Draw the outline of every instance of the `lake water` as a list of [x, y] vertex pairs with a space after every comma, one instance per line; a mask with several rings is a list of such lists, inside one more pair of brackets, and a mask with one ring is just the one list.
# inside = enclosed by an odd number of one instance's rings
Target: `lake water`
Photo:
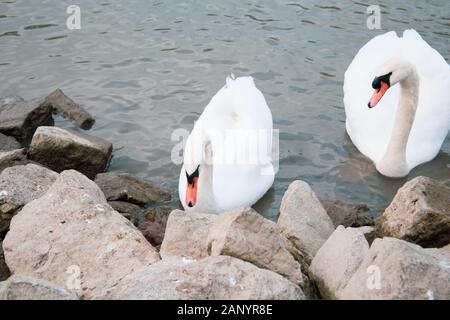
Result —
[[[280, 130], [280, 169], [272, 189], [256, 206], [261, 213], [272, 219], [276, 218], [282, 195], [291, 181], [301, 179], [310, 183], [319, 197], [368, 204], [375, 214], [389, 203], [396, 191], [407, 179], [388, 179], [377, 174], [371, 162], [359, 154], [346, 135], [342, 88], [344, 72], [359, 48], [374, 36], [390, 30], [401, 31], [414, 27], [448, 62], [450, 55], [450, 4], [449, 0], [419, 1], [376, 1], [381, 7], [381, 30], [369, 30], [366, 25], [366, 4], [352, 1], [187, 1], [76, 1], [81, 9], [81, 30], [69, 30], [66, 26], [66, 8], [70, 3], [60, 1], [0, 0], [0, 95], [17, 94], [27, 98], [43, 96], [58, 87], [75, 100], [83, 104], [96, 119], [96, 125], [88, 132], [112, 141], [115, 149], [110, 169], [119, 172], [128, 172], [153, 181], [171, 190], [176, 205], [179, 167], [171, 162], [171, 151], [175, 143], [169, 138], [176, 128], [190, 129], [210, 99], [224, 83], [226, 75], [251, 75], [264, 95], [273, 113], [274, 127]], [[434, 161], [415, 169], [409, 176], [426, 175], [450, 185], [450, 140], [447, 136], [441, 152]], [[73, 124], [58, 118], [55, 125], [73, 129]]]

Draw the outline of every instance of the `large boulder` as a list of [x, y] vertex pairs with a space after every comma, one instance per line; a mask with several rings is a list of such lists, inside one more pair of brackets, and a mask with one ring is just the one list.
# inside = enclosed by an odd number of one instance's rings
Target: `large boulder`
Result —
[[29, 141], [38, 127], [41, 126], [53, 125], [53, 119], [51, 115], [52, 111], [51, 105], [44, 100], [46, 99], [36, 99], [29, 101], [25, 101], [21, 98], [17, 96], [8, 97], [0, 98], [0, 132], [6, 135], [14, 137], [22, 143]]
[[369, 245], [365, 238], [363, 233], [354, 228], [346, 228], [339, 226], [319, 250], [312, 261], [309, 271], [310, 276], [312, 277], [318, 288], [322, 297], [328, 299], [335, 299], [339, 297], [339, 291], [345, 286], [361, 264], [369, 249]]
[[278, 226], [281, 231], [294, 245], [297, 249], [305, 255], [305, 263], [309, 264], [319, 249], [328, 238], [334, 231], [334, 227], [333, 223], [315, 194], [309, 185], [305, 182], [298, 180], [291, 183], [283, 197], [280, 208], [280, 215], [278, 221]]
[[450, 188], [436, 181], [426, 177], [418, 177], [411, 180], [399, 189], [391, 203], [380, 218], [378, 222], [378, 227], [383, 235], [394, 237], [418, 244], [424, 247], [440, 247], [450, 243]]
[[30, 163], [32, 163], [32, 161], [28, 160], [27, 155], [26, 149], [22, 148], [23, 149], [17, 149], [9, 151], [0, 152], [0, 172], [1, 172], [6, 168], [18, 165], [24, 165]]
[[174, 210], [170, 215], [167, 222], [164, 239], [161, 245], [160, 254], [162, 259], [166, 259], [170, 257], [175, 257], [179, 256], [194, 259], [199, 259], [208, 256], [208, 235], [210, 227], [217, 215], [210, 214], [194, 213], [189, 213], [179, 210]]
[[2, 241], [0, 241], [0, 281], [6, 280], [10, 275], [10, 271], [5, 262], [5, 260], [3, 250]]
[[139, 205], [144, 205], [161, 201], [171, 200], [171, 196], [170, 192], [159, 187], [149, 182], [132, 175], [124, 173], [113, 173], [109, 172], [99, 174], [95, 177], [95, 181], [104, 193], [107, 200], [116, 200], [125, 201]]
[[3, 242], [4, 251], [6, 262], [12, 273], [26, 275], [46, 280], [65, 287], [70, 272], [78, 277], [80, 284], [76, 291], [79, 296], [85, 298], [101, 298], [106, 294], [105, 289], [136, 269], [152, 264], [160, 259], [158, 253], [135, 227], [125, 218], [108, 205], [102, 192], [95, 183], [76, 171], [70, 170], [62, 172], [50, 188], [39, 198], [26, 204], [20, 212], [12, 219], [10, 229]]
[[0, 175], [0, 232], [3, 232], [8, 229], [12, 217], [27, 203], [38, 198], [48, 190], [58, 176], [56, 172], [35, 164], [29, 164], [27, 165], [20, 165], [8, 168], [2, 171]]
[[393, 238], [386, 237], [375, 239], [366, 256], [358, 269], [353, 275], [346, 286], [340, 293], [340, 299], [381, 299], [385, 300], [398, 299], [450, 299], [449, 285], [450, 281], [450, 261], [449, 257], [411, 243]]
[[14, 138], [9, 136], [3, 135], [5, 134], [0, 133], [0, 152], [10, 151], [21, 148], [21, 144]]
[[24, 276], [13, 275], [0, 286], [0, 300], [78, 300], [76, 294], [66, 289], [49, 282], [42, 280]]
[[112, 149], [112, 144], [104, 139], [77, 132], [55, 127], [47, 127], [43, 126], [38, 128], [34, 135], [29, 148], [29, 153], [31, 160], [38, 162], [53, 170], [59, 172], [70, 169], [74, 169], [93, 179], [97, 173], [104, 172], [108, 165], [111, 157]]
[[183, 258], [172, 258], [159, 262], [130, 274], [123, 279], [118, 285], [111, 289], [108, 298], [119, 299], [143, 299], [147, 300], [162, 299], [181, 299], [185, 300], [198, 299], [221, 299], [268, 300], [279, 299], [304, 300], [305, 296], [299, 287], [274, 272], [259, 268], [247, 262], [228, 256], [213, 256], [196, 261]]
[[322, 200], [321, 202], [328, 215], [331, 219], [335, 227], [341, 225], [345, 227], [352, 227], [369, 226], [374, 224], [374, 219], [369, 208], [364, 204], [356, 204], [348, 203], [338, 200]]
[[291, 281], [299, 285], [303, 285], [303, 278], [300, 264], [296, 261], [287, 248], [288, 241], [284, 236], [280, 234], [275, 223], [264, 218], [251, 208], [237, 208], [217, 216], [212, 225], [209, 231], [208, 240], [208, 249], [211, 255], [225, 255], [232, 256], [251, 263], [259, 267], [271, 270], [279, 274], [284, 276]]

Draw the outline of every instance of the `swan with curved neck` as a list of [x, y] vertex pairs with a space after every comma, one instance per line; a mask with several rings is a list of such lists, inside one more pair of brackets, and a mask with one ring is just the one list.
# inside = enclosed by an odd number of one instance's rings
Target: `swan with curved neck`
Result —
[[390, 177], [402, 177], [407, 175], [410, 171], [406, 157], [406, 151], [409, 135], [414, 121], [417, 108], [419, 91], [419, 79], [414, 66], [404, 59], [395, 58], [388, 61], [380, 68], [378, 74], [373, 81], [372, 86], [375, 90], [368, 104], [369, 109], [375, 107], [389, 88], [399, 83], [400, 87], [400, 96], [395, 117], [394, 124], [390, 139], [385, 153], [380, 161], [376, 163], [377, 170], [384, 175]]

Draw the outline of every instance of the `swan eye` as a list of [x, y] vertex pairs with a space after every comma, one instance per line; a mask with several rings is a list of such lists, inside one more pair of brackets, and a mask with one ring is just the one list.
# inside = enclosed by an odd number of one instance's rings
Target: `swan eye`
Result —
[[194, 178], [198, 177], [199, 175], [199, 169], [200, 165], [198, 165], [196, 169], [192, 174], [188, 174], [186, 170], [186, 176], [188, 184], [190, 184], [194, 183]]
[[382, 82], [388, 84], [386, 85], [390, 86], [390, 77], [392, 74], [392, 72], [388, 72], [390, 73], [377, 77], [375, 77], [372, 83], [373, 90], [374, 89], [379, 91], [381, 88], [381, 86]]

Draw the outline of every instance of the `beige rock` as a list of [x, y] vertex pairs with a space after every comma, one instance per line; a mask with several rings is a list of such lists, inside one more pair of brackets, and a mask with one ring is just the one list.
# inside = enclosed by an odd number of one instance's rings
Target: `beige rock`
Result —
[[180, 256], [195, 259], [199, 259], [208, 256], [208, 237], [209, 229], [216, 215], [211, 214], [193, 213], [189, 213], [179, 210], [174, 210], [169, 216], [166, 227], [164, 239], [161, 245], [160, 254], [163, 259], [176, 256]]
[[307, 183], [299, 180], [291, 183], [283, 197], [280, 209], [280, 214], [278, 222], [278, 226], [281, 231], [295, 246], [299, 251], [305, 254], [306, 262], [308, 265], [314, 257], [316, 253], [322, 245], [334, 231], [334, 225], [324, 209], [313, 191]]
[[24, 276], [13, 275], [0, 286], [0, 300], [78, 300], [76, 294], [64, 288], [55, 285], [55, 284], [42, 280]]
[[369, 249], [369, 246], [362, 232], [354, 228], [346, 228], [339, 226], [319, 250], [313, 260], [310, 267], [309, 272], [316, 284], [322, 297], [328, 299], [335, 299], [339, 297], [339, 291], [345, 286], [361, 264]]
[[19, 149], [8, 151], [0, 152], [0, 173], [6, 168], [18, 165], [23, 165], [33, 162], [27, 159], [27, 154], [26, 149], [22, 148], [24, 149]]
[[170, 258], [141, 269], [126, 276], [118, 285], [111, 289], [108, 298], [117, 299], [143, 299], [147, 300], [162, 299], [183, 299], [187, 300], [196, 299], [204, 300], [208, 299], [269, 300], [277, 299], [304, 300], [305, 296], [299, 287], [276, 273], [271, 271], [259, 268], [247, 262], [228, 256], [214, 256], [195, 261], [184, 258]]
[[105, 289], [136, 269], [149, 265], [159, 260], [158, 252], [148, 243], [140, 232], [125, 218], [108, 205], [102, 192], [94, 182], [74, 170], [68, 170], [61, 173], [55, 182], [43, 196], [29, 203], [12, 219], [10, 229], [3, 242], [4, 251], [6, 262], [12, 273], [26, 275], [46, 280], [64, 287], [70, 276], [79, 271], [81, 285], [77, 293], [82, 298], [102, 297], [106, 294]]
[[303, 279], [300, 264], [296, 261], [287, 248], [287, 240], [284, 236], [280, 234], [275, 223], [264, 218], [251, 208], [239, 208], [217, 215], [209, 231], [208, 240], [208, 247], [211, 255], [225, 255], [232, 256], [251, 263], [259, 267], [271, 270], [284, 276], [298, 285], [302, 285]]
[[450, 243], [450, 188], [436, 181], [426, 177], [417, 177], [408, 182], [402, 187], [398, 191], [390, 205], [384, 212], [382, 216], [379, 220], [379, 228], [384, 235], [394, 237], [418, 244], [424, 247], [439, 247]]
[[11, 218], [27, 203], [38, 198], [48, 190], [59, 175], [53, 171], [38, 165], [32, 164], [27, 165], [20, 165], [8, 168], [2, 171], [0, 175], [0, 232], [7, 230], [9, 226]]
[[450, 299], [449, 285], [450, 281], [450, 259], [444, 255], [423, 248], [417, 245], [393, 238], [386, 237], [382, 239], [375, 239], [366, 256], [358, 269], [353, 275], [346, 286], [340, 293], [340, 299], [384, 299], [388, 300], [395, 299]]

